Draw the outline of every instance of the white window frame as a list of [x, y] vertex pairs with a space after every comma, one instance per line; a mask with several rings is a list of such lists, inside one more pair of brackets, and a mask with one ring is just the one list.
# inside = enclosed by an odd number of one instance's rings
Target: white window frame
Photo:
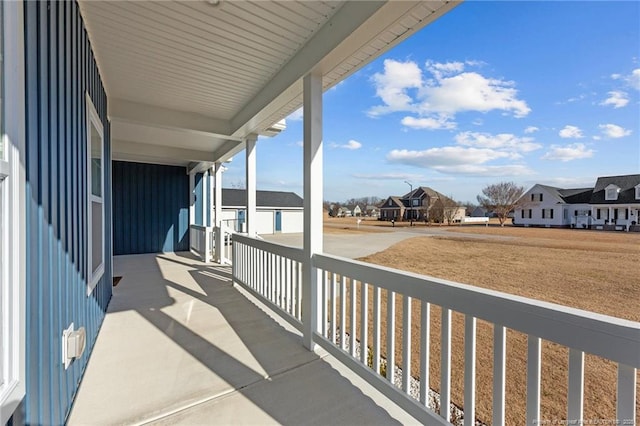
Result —
[[0, 162], [1, 199], [0, 226], [1, 239], [0, 260], [2, 264], [0, 279], [0, 329], [1, 333], [0, 352], [0, 424], [6, 423], [24, 397], [26, 389], [26, 360], [25, 345], [26, 301], [25, 280], [26, 262], [25, 239], [25, 176], [23, 156], [25, 151], [24, 36], [23, 2], [3, 2], [3, 31], [2, 37], [4, 57], [1, 63], [3, 78], [3, 116], [4, 130], [0, 130], [0, 136], [4, 141], [4, 154]]
[[[86, 115], [87, 179], [87, 225], [88, 245], [87, 268], [87, 297], [91, 294], [104, 274], [105, 270], [105, 207], [104, 202], [105, 192], [104, 177], [106, 165], [105, 157], [104, 129], [96, 109], [88, 93], [85, 93]], [[98, 197], [92, 194], [91, 143], [92, 136], [91, 131], [92, 125], [96, 128], [101, 140], [101, 196]], [[102, 228], [101, 230], [102, 254], [101, 262], [94, 272], [92, 266], [93, 252], [92, 211], [92, 202], [100, 202], [102, 206], [101, 212], [102, 214]]]
[[635, 186], [635, 198], [636, 200], [640, 200], [640, 184], [639, 184]]
[[[612, 185], [608, 185], [605, 189], [605, 200], [608, 201], [615, 201], [618, 199], [618, 195], [620, 191], [620, 189], [618, 186], [611, 184]], [[609, 193], [610, 191], [614, 191], [615, 196], [611, 197]]]

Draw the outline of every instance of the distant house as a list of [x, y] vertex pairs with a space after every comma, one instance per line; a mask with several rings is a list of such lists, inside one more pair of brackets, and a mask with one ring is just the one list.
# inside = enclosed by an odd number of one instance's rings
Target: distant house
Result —
[[540, 184], [536, 184], [523, 195], [518, 202], [519, 206], [515, 209], [513, 223], [520, 226], [564, 227], [615, 230], [640, 230], [638, 219], [640, 212], [640, 174], [634, 175], [599, 177], [594, 187], [585, 188], [565, 189]]
[[352, 210], [352, 215], [356, 217], [358, 217], [362, 216], [362, 211], [359, 205], [355, 205]]
[[[379, 220], [430, 220], [430, 211], [438, 200], [447, 201], [445, 204], [449, 207], [455, 204], [450, 198], [428, 187], [419, 187], [402, 196], [390, 196], [379, 207], [380, 212], [379, 216]], [[461, 214], [457, 210], [454, 216], [464, 217], [464, 208], [460, 208]]]
[[379, 215], [379, 207], [378, 207], [374, 205], [367, 205], [365, 209], [365, 212], [366, 216], [377, 218]]
[[477, 207], [476, 206], [472, 212], [471, 212], [469, 216], [472, 217], [489, 217], [489, 212], [484, 208], [480, 206]]
[[[256, 194], [257, 234], [292, 233], [303, 232], [303, 198], [292, 192], [270, 191], [263, 191], [257, 190]], [[238, 231], [242, 231], [246, 218], [246, 189], [230, 189], [222, 188], [222, 213], [223, 221], [230, 227]]]

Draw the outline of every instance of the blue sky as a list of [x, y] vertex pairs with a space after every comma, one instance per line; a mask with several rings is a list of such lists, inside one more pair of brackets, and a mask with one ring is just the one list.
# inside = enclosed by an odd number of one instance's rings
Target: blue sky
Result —
[[[640, 173], [640, 2], [501, 2], [465, 2], [324, 94], [324, 199], [334, 201], [367, 196], [385, 197], [409, 192], [408, 180], [413, 186], [429, 186], [460, 201], [474, 201], [485, 185], [502, 181], [513, 181], [528, 188], [537, 182], [562, 187], [592, 186], [597, 176]], [[257, 145], [258, 189], [294, 191], [302, 196], [302, 123], [300, 111], [287, 118], [287, 129], [275, 138], [261, 138]], [[224, 176], [225, 186], [241, 184], [244, 180], [244, 154], [236, 156]]]

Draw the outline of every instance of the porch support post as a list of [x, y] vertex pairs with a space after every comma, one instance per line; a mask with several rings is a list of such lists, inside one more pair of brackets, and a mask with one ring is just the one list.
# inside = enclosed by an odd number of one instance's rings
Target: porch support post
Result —
[[256, 152], [255, 148], [257, 139], [257, 136], [252, 135], [246, 139], [245, 147], [246, 159], [246, 204], [247, 208], [246, 213], [246, 231], [249, 237], [255, 237], [257, 233], [256, 194]]
[[202, 194], [202, 226], [206, 227], [208, 223], [207, 220], [207, 212], [210, 201], [208, 198], [208, 190], [207, 186], [209, 182], [209, 171], [208, 169], [203, 173], [201, 182]]
[[313, 255], [323, 251], [323, 224], [322, 220], [323, 180], [322, 121], [322, 74], [312, 72], [304, 77], [303, 86], [304, 142], [303, 154], [304, 164], [304, 217], [304, 230], [303, 245], [304, 261], [303, 266], [302, 299], [303, 345], [310, 350], [314, 350], [313, 333], [319, 332], [322, 325], [320, 319], [321, 310], [319, 309], [321, 284], [319, 272], [313, 265]]
[[208, 206], [208, 213], [209, 217], [208, 226], [210, 227], [214, 226], [215, 222], [213, 208], [215, 201], [215, 168], [211, 167], [208, 172], [209, 174], [209, 183]]
[[219, 231], [222, 224], [222, 162], [215, 162], [214, 179], [214, 214], [213, 223], [215, 227], [216, 239], [215, 238], [214, 261], [220, 263], [222, 259], [222, 244], [219, 244], [222, 238], [222, 233]]
[[189, 173], [189, 195], [190, 199], [189, 204], [189, 225], [195, 224], [195, 196], [194, 192], [195, 184], [195, 173]]

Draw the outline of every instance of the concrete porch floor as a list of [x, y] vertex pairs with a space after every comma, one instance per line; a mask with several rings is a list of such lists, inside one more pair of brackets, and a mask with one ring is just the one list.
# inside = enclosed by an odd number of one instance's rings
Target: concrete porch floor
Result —
[[309, 352], [301, 345], [301, 335], [263, 305], [232, 286], [229, 267], [203, 264], [189, 253], [120, 256], [114, 258], [114, 275], [124, 277], [116, 287], [68, 421], [71, 425], [143, 424], [288, 424], [293, 425], [322, 424], [414, 424], [418, 422], [323, 351]]

